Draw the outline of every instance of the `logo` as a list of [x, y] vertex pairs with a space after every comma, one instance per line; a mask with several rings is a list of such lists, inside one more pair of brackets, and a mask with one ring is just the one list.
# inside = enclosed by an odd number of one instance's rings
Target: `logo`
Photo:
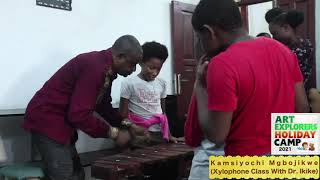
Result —
[[271, 131], [272, 139], [272, 151], [271, 151], [273, 155], [316, 155], [320, 154], [320, 113], [272, 113], [271, 125], [272, 129]]

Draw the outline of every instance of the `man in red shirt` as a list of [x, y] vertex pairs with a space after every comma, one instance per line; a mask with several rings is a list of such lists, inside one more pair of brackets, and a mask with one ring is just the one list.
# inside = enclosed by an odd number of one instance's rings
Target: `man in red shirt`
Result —
[[[192, 18], [192, 25], [200, 38], [203, 46], [208, 56], [213, 57], [209, 62], [205, 62], [198, 67], [194, 91], [197, 99], [198, 115], [200, 126], [206, 138], [216, 144], [220, 144], [225, 143], [225, 155], [261, 155], [271, 153], [271, 113], [282, 113], [305, 112], [309, 111], [307, 100], [303, 85], [303, 79], [296, 56], [291, 53], [289, 49], [277, 41], [267, 38], [254, 38], [248, 35], [242, 24], [241, 16], [237, 4], [232, 0], [201, 0], [197, 6]], [[202, 83], [202, 74], [206, 74], [207, 79], [206, 83]]]
[[38, 149], [44, 160], [46, 174], [51, 180], [84, 179], [84, 172], [81, 166], [77, 152], [75, 148], [75, 143], [77, 139], [77, 130], [81, 130], [91, 136], [97, 138], [113, 138], [117, 145], [125, 145], [130, 139], [129, 131], [120, 130], [114, 126], [120, 126], [122, 119], [118, 111], [112, 108], [111, 101], [111, 88], [112, 82], [119, 74], [123, 76], [129, 76], [135, 69], [136, 65], [142, 58], [142, 49], [137, 39], [130, 35], [125, 35], [116, 40], [110, 49], [81, 54], [72, 59], [58, 70], [43, 86], [34, 96], [28, 105], [25, 115], [25, 120], [23, 126], [26, 130], [30, 131], [32, 135], [32, 141]]

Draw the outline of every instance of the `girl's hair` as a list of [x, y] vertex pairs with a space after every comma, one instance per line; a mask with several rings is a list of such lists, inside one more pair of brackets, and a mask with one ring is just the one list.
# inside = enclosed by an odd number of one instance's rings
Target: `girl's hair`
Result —
[[159, 43], [154, 41], [150, 42], [147, 42], [142, 45], [143, 53], [143, 55], [142, 62], [146, 62], [150, 60], [152, 58], [157, 58], [161, 60], [164, 63], [168, 56], [168, 51], [165, 45]]
[[280, 8], [273, 8], [266, 13], [265, 17], [266, 21], [270, 24], [270, 23], [280, 25], [288, 24], [289, 25], [293, 28], [295, 29], [296, 28], [304, 22], [304, 13], [296, 10], [289, 10], [287, 11]]

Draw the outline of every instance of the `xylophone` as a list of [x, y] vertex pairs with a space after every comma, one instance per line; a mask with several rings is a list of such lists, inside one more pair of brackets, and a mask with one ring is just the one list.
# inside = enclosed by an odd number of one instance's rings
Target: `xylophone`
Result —
[[[179, 143], [177, 144], [163, 144], [147, 147], [110, 156], [102, 158], [94, 162], [91, 168], [91, 176], [98, 179], [111, 180], [118, 180], [123, 179], [138, 180], [142, 179], [144, 180], [165, 179], [171, 180], [182, 179], [187, 179], [189, 174], [190, 169], [193, 156], [193, 149], [184, 144]], [[170, 177], [171, 173], [176, 173], [174, 178]], [[164, 175], [169, 175], [170, 179], [169, 177]]]

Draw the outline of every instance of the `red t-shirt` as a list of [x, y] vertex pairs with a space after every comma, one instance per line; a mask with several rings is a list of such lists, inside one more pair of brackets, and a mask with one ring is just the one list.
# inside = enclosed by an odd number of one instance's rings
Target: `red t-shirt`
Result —
[[303, 81], [303, 77], [300, 70], [297, 58], [289, 49], [280, 43], [274, 40], [265, 38], [258, 38], [258, 39], [240, 42], [233, 44], [229, 48], [212, 59], [208, 67], [207, 79], [208, 89], [208, 109], [214, 111], [233, 112], [232, 124], [228, 135], [225, 142], [225, 151], [226, 155], [261, 155], [271, 152], [271, 113], [293, 113], [295, 110], [295, 92], [294, 87], [295, 83]]

